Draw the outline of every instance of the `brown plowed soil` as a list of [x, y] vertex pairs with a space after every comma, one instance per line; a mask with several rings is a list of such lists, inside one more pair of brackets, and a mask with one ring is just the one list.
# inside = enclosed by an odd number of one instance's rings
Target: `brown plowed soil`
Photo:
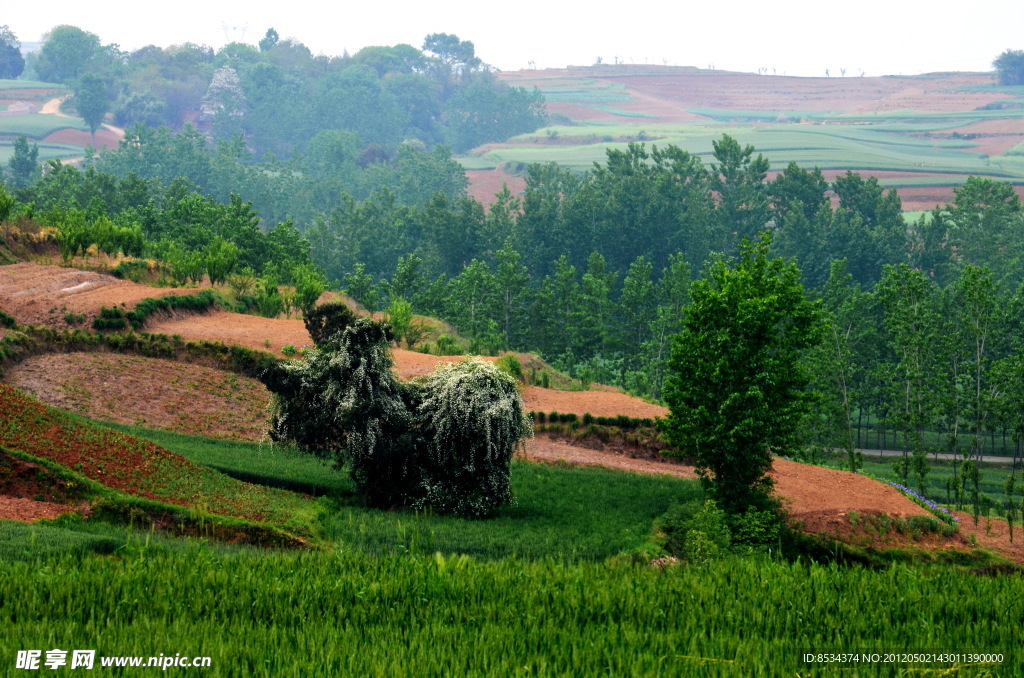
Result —
[[467, 189], [468, 194], [485, 205], [489, 205], [495, 201], [495, 196], [506, 186], [513, 195], [519, 195], [525, 190], [526, 184], [525, 179], [511, 175], [499, 169], [493, 170], [467, 170], [466, 175], [469, 183]]
[[[556, 78], [573, 78], [621, 84], [634, 100], [660, 102], [665, 105], [673, 105], [685, 115], [677, 121], [689, 121], [685, 108], [700, 107], [732, 110], [777, 111], [834, 111], [867, 112], [909, 109], [921, 111], [949, 112], [972, 110], [1006, 97], [999, 92], [958, 92], [958, 88], [993, 84], [991, 74], [958, 73], [912, 77], [850, 77], [795, 77], [651, 66], [596, 66], [580, 68], [503, 72], [498, 76], [513, 86], [543, 86], [544, 81]], [[630, 110], [631, 102], [611, 102], [612, 107]], [[676, 121], [669, 114], [663, 122]], [[647, 112], [647, 108], [640, 106], [637, 110]]]
[[21, 498], [0, 494], [0, 519], [30, 522], [42, 519], [53, 519], [63, 514], [73, 512], [80, 509], [73, 506], [45, 501], [38, 501], [28, 498]]
[[87, 131], [72, 129], [66, 129], [55, 131], [44, 138], [44, 142], [82, 146], [91, 145], [95, 148], [101, 150], [105, 148], [116, 149], [124, 135], [105, 127], [97, 130], [94, 136]]
[[35, 356], [11, 367], [4, 380], [48, 404], [95, 419], [195, 435], [238, 440], [259, 441], [267, 431], [270, 395], [266, 388], [257, 380], [202, 366], [149, 358], [108, 353], [72, 353]]
[[68, 326], [64, 317], [67, 312], [84, 313], [87, 318], [84, 326], [89, 326], [91, 319], [98, 316], [103, 306], [126, 305], [130, 308], [145, 298], [189, 294], [194, 294], [198, 290], [157, 288], [137, 284], [106, 274], [56, 266], [44, 266], [25, 262], [0, 267], [0, 308], [24, 324], [44, 325], [49, 327], [64, 328]]

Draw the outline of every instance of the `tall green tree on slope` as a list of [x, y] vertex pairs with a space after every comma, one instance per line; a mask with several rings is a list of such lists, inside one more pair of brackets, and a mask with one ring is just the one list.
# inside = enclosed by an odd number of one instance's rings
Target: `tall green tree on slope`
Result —
[[711, 264], [702, 279], [693, 283], [682, 332], [674, 339], [663, 396], [672, 411], [662, 426], [674, 446], [687, 456], [692, 456], [705, 487], [724, 509], [734, 513], [770, 505], [771, 480], [767, 475], [773, 454], [789, 454], [798, 443], [798, 429], [810, 405], [807, 375], [799, 357], [822, 340], [821, 303], [806, 299], [796, 263], [769, 257], [770, 236], [765, 232], [757, 243], [741, 242], [739, 260], [733, 263], [720, 258]]

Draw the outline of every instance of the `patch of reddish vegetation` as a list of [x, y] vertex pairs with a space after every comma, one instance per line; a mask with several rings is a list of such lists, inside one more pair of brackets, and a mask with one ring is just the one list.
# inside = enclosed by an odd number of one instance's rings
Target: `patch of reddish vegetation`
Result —
[[86, 314], [85, 326], [89, 326], [91, 319], [98, 316], [103, 306], [125, 305], [131, 307], [146, 298], [190, 294], [194, 294], [199, 290], [155, 288], [122, 280], [108, 274], [56, 266], [44, 266], [27, 262], [0, 267], [0, 307], [23, 324], [34, 324], [57, 328], [66, 328], [65, 314], [69, 312]]
[[238, 498], [214, 497], [193, 497], [193, 485], [198, 487], [203, 477], [212, 474], [207, 469], [153, 443], [84, 422], [33, 400], [13, 387], [0, 383], [0, 446], [49, 460], [79, 473], [103, 485], [128, 494], [190, 507], [195, 500], [209, 501], [208, 511], [257, 520], [263, 519], [262, 509], [243, 502]]
[[469, 183], [467, 189], [469, 196], [487, 206], [495, 201], [495, 197], [506, 186], [513, 195], [519, 195], [525, 190], [526, 184], [525, 179], [511, 175], [499, 169], [493, 170], [467, 170], [466, 175]]

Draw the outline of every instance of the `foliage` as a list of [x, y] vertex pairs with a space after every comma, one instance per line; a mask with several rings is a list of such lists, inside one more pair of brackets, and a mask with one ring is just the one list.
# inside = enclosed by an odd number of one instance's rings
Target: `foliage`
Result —
[[995, 67], [1000, 85], [1007, 86], [1024, 85], [1024, 50], [1017, 50], [1007, 49], [994, 60], [993, 65]]
[[18, 78], [23, 72], [25, 65], [25, 61], [21, 53], [21, 44], [17, 37], [10, 29], [8, 25], [2, 25], [0, 29], [0, 79], [11, 79]]
[[762, 506], [772, 485], [766, 474], [772, 455], [795, 449], [801, 418], [810, 406], [806, 373], [799, 360], [804, 351], [820, 342], [820, 305], [805, 299], [796, 264], [767, 256], [771, 238], [765, 234], [757, 244], [743, 243], [739, 260], [732, 265], [722, 258], [712, 263], [704, 278], [693, 285], [682, 333], [674, 340], [664, 392], [671, 413], [661, 424], [670, 441], [684, 454], [692, 456], [711, 497], [730, 513], [741, 512], [750, 506]]
[[387, 326], [363, 319], [318, 343], [302, 362], [281, 365], [260, 377], [275, 396], [272, 438], [293, 442], [303, 449], [333, 461], [339, 467], [349, 465], [354, 480], [371, 503], [384, 506], [406, 504], [479, 517], [490, 513], [512, 499], [507, 480], [514, 443], [530, 430], [513, 380], [489, 364], [470, 362], [443, 369], [419, 384], [403, 385], [393, 375], [388, 345], [392, 337]]
[[513, 501], [510, 483], [510, 463], [517, 444], [521, 438], [532, 435], [532, 428], [523, 410], [523, 403], [513, 379], [490, 363], [480, 360], [468, 360], [459, 363], [443, 364], [422, 382], [416, 411], [418, 422], [425, 440], [425, 448], [421, 454], [423, 497], [416, 500], [415, 505], [472, 517], [490, 516], [502, 505]]
[[39, 151], [38, 144], [33, 144], [30, 148], [26, 134], [21, 134], [15, 140], [13, 146], [13, 153], [8, 161], [10, 181], [12, 187], [16, 189], [24, 187], [36, 180], [41, 176], [38, 160]]
[[348, 306], [342, 302], [329, 302], [313, 308], [309, 313], [304, 313], [303, 320], [307, 331], [316, 345], [324, 344], [329, 339], [342, 332], [356, 321], [356, 316]]
[[93, 134], [102, 124], [109, 107], [105, 85], [101, 78], [91, 73], [87, 73], [78, 79], [75, 90], [74, 103], [77, 111]]
[[295, 284], [295, 304], [301, 311], [304, 317], [313, 311], [317, 302], [326, 288], [326, 282], [320, 272], [311, 264], [306, 263], [296, 267], [292, 273], [292, 278]]

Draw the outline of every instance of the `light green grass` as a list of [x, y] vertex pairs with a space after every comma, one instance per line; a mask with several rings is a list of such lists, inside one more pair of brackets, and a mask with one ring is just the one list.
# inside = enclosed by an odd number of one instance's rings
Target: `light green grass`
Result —
[[81, 118], [72, 118], [52, 115], [36, 114], [25, 114], [0, 117], [0, 134], [14, 136], [25, 135], [30, 138], [39, 140], [58, 130], [67, 129], [72, 129], [84, 131], [90, 131]]
[[29, 80], [11, 79], [0, 79], [0, 91], [16, 90], [23, 89], [48, 89], [59, 90], [65, 87], [60, 84]]
[[622, 117], [631, 118], [657, 119], [659, 116], [652, 114], [645, 113], [637, 111], [632, 111], [621, 109], [606, 105], [596, 104], [588, 104], [587, 106], [590, 108]]

